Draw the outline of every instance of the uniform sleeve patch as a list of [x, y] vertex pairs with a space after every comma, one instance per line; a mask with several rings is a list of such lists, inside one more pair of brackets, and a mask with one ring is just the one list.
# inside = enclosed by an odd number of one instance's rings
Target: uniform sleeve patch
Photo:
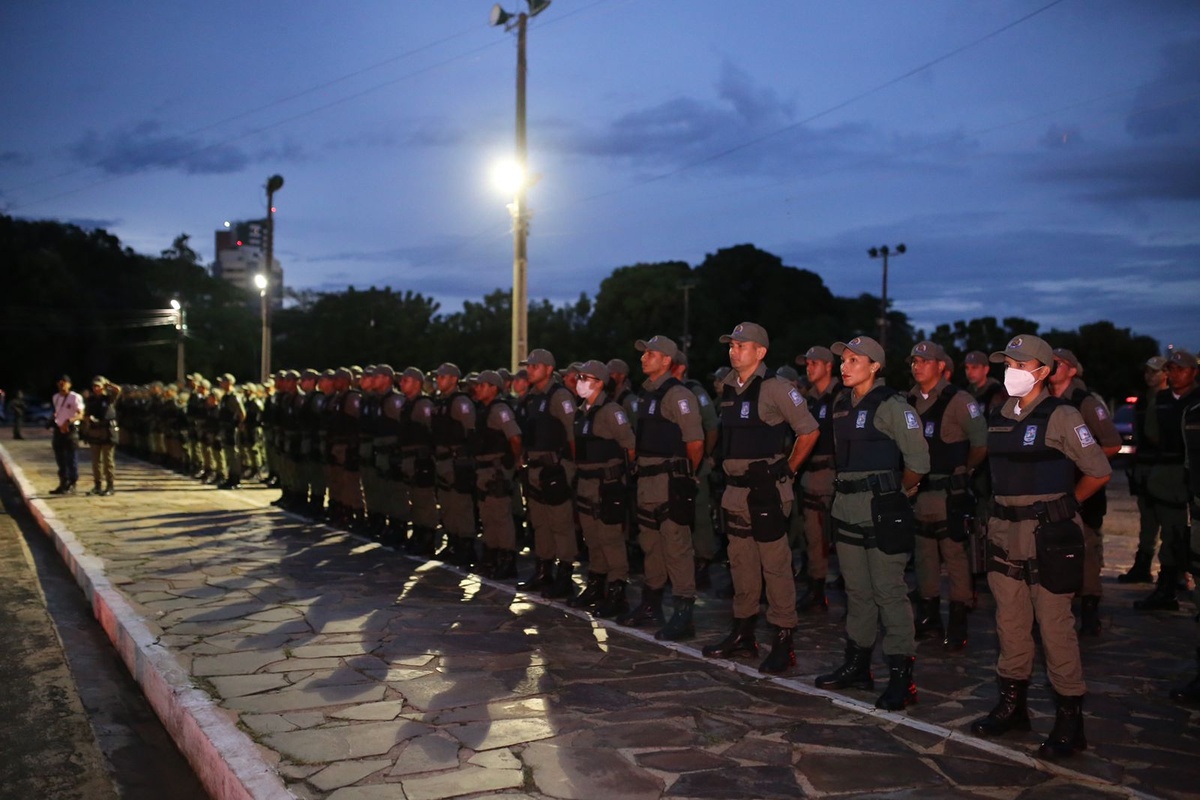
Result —
[[796, 407], [800, 406], [804, 401], [801, 395], [798, 390], [793, 388], [789, 392], [789, 396], [793, 402]]
[[981, 410], [979, 404], [974, 402], [968, 404], [969, 417], [974, 418], [978, 418], [981, 414]]
[[563, 400], [561, 405], [565, 414], [573, 414], [576, 410], [574, 405], [571, 401], [567, 400]]
[[1102, 405], [1098, 404], [1095, 411], [1096, 415], [1099, 420], [1104, 420], [1108, 418], [1108, 413], [1106, 408]]
[[1082, 447], [1088, 447], [1094, 445], [1095, 441], [1092, 433], [1086, 424], [1082, 425], [1076, 426], [1074, 430]]
[[623, 411], [616, 411], [614, 415], [616, 422], [620, 425], [624, 425], [628, 424], [628, 419]]
[[432, 416], [432, 408], [429, 404], [424, 404], [420, 409], [420, 413], [422, 417], [429, 418]]
[[905, 417], [906, 427], [912, 430], [916, 430], [920, 428], [920, 422], [918, 416], [915, 411], [904, 411]]
[[508, 410], [503, 408], [499, 410], [499, 418], [501, 422], [506, 423], [513, 417]]
[[691, 414], [690, 405], [686, 399], [682, 398], [678, 400], [678, 407], [681, 414], [686, 415]]
[[709, 400], [707, 394], [702, 394], [698, 396], [698, 401], [701, 406], [709, 405]]

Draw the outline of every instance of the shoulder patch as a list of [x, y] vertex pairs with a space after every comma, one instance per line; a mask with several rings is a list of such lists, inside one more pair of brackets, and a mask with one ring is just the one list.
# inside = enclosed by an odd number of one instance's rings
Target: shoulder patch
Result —
[[419, 408], [420, 415], [426, 418], [431, 418], [433, 409], [430, 404], [422, 404]]
[[574, 403], [569, 400], [564, 399], [561, 404], [564, 413], [569, 414], [573, 414], [576, 409]]
[[680, 398], [677, 403], [679, 409], [681, 414], [686, 415], [691, 413], [689, 401], [685, 398]]
[[904, 412], [905, 417], [906, 427], [909, 429], [915, 430], [920, 428], [920, 422], [918, 416], [915, 411], [908, 410]]
[[1074, 430], [1082, 447], [1088, 447], [1094, 445], [1095, 441], [1092, 433], [1086, 424], [1075, 426]]
[[707, 394], [698, 394], [698, 403], [702, 406], [708, 405], [710, 401]]
[[501, 422], [507, 423], [512, 417], [510, 413], [507, 408], [501, 408], [498, 415]]
[[628, 419], [624, 412], [618, 409], [614, 414], [614, 418], [619, 425], [628, 425]]
[[978, 418], [981, 414], [981, 410], [979, 404], [975, 402], [970, 402], [968, 405], [968, 410], [970, 418]]
[[794, 405], [798, 407], [804, 402], [803, 398], [800, 393], [797, 389], [793, 388], [788, 393]]
[[1104, 420], [1108, 418], [1108, 414], [1107, 410], [1103, 404], [1097, 404], [1095, 412], [1098, 419], [1100, 420]]

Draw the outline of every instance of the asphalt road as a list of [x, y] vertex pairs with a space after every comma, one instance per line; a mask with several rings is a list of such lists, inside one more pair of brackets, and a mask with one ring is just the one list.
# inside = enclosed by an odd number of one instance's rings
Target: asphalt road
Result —
[[27, 516], [11, 483], [4, 479], [0, 489], [4, 507], [0, 512], [0, 798], [71, 800], [162, 800], [207, 800], [207, 794], [166, 733], [94, 618], [83, 594], [47, 540]]

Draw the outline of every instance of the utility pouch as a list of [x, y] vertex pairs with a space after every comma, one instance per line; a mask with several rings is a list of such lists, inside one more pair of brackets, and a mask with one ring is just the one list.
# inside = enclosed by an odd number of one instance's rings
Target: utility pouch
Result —
[[1041, 521], [1035, 531], [1036, 555], [1038, 570], [1038, 583], [1046, 590], [1056, 594], [1074, 594], [1082, 589], [1084, 570], [1084, 540], [1081, 528], [1071, 518], [1055, 522]]
[[508, 479], [502, 470], [496, 469], [486, 488], [486, 496], [494, 498], [505, 498], [511, 496], [512, 486], [512, 482]]
[[671, 475], [668, 480], [668, 492], [667, 519], [676, 524], [691, 527], [695, 522], [695, 508], [698, 491], [696, 482], [689, 475]]
[[373, 465], [377, 472], [382, 476], [389, 476], [391, 468], [391, 455], [387, 451], [376, 448], [373, 454]]
[[786, 535], [789, 523], [783, 514], [781, 500], [777, 482], [767, 469], [764, 461], [751, 463], [749, 470], [750, 485], [746, 499], [752, 537], [759, 542], [772, 542]]
[[417, 488], [431, 488], [435, 486], [436, 480], [436, 476], [435, 463], [433, 458], [429, 456], [420, 456], [415, 459], [413, 467], [412, 485]]
[[456, 492], [462, 494], [474, 494], [476, 483], [476, 473], [473, 459], [467, 458], [454, 458], [452, 463], [453, 475], [452, 489]]
[[961, 543], [967, 541], [971, 533], [976, 502], [974, 497], [969, 491], [948, 493], [946, 497], [947, 531], [949, 537], [952, 541]]
[[626, 521], [628, 512], [627, 501], [627, 488], [621, 481], [608, 481], [600, 483], [599, 490], [598, 516], [601, 522], [608, 525], [622, 524]]
[[563, 464], [559, 462], [541, 467], [538, 480], [538, 486], [541, 502], [547, 505], [556, 506], [568, 502], [571, 497], [571, 486], [567, 479], [566, 469]]
[[1082, 503], [1079, 508], [1080, 517], [1084, 524], [1094, 530], [1099, 530], [1102, 526], [1107, 510], [1107, 500], [1105, 487], [1101, 487], [1098, 491]]
[[915, 546], [915, 517], [908, 497], [901, 491], [873, 495], [871, 499], [871, 512], [876, 544], [880, 552], [889, 555], [895, 555], [912, 552]]

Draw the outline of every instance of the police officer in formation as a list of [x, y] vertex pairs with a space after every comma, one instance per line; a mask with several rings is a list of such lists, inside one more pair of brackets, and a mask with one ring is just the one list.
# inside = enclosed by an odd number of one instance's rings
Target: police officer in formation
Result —
[[803, 589], [797, 598], [797, 611], [827, 611], [826, 586], [829, 562], [831, 523], [830, 513], [834, 496], [834, 437], [832, 427], [832, 408], [834, 400], [843, 389], [840, 378], [835, 372], [832, 351], [826, 347], [817, 345], [809, 348], [796, 362], [803, 362], [808, 385], [806, 403], [818, 426], [818, 439], [811, 454], [801, 467], [799, 482], [802, 526], [805, 544], [807, 580], [802, 583]]
[[471, 446], [475, 464], [475, 494], [482, 537], [483, 554], [479, 572], [487, 578], [508, 579], [516, 576], [516, 533], [511, 508], [511, 494], [516, 464], [522, 453], [522, 433], [515, 413], [506, 400], [501, 397], [504, 381], [498, 372], [484, 369], [473, 382], [472, 391], [478, 410]]

